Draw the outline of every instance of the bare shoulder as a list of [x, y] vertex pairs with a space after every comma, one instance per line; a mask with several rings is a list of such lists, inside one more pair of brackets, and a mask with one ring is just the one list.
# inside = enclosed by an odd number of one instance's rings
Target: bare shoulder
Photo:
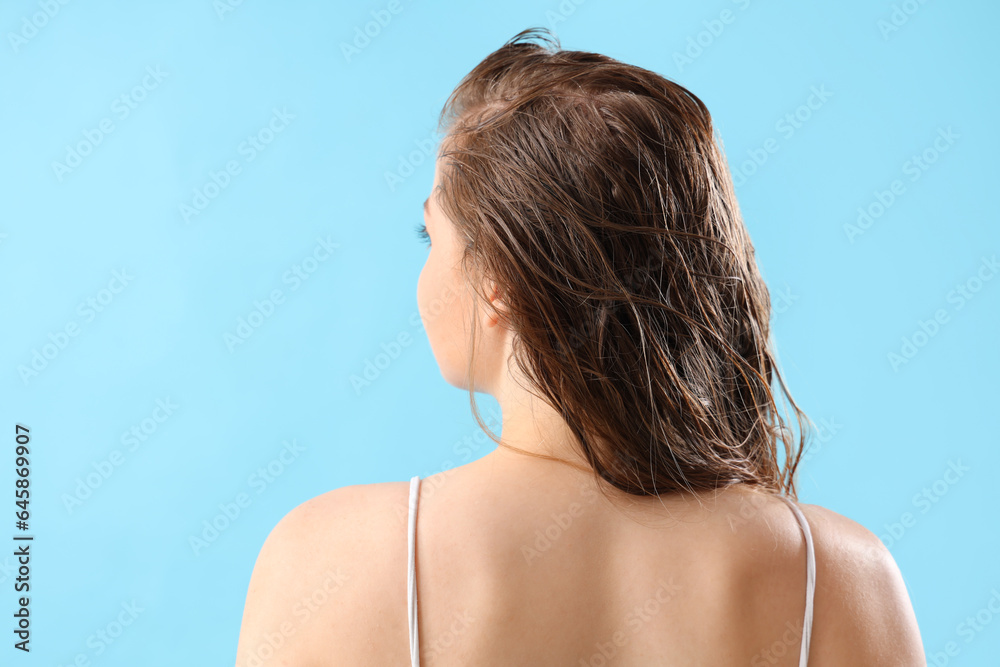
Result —
[[248, 588], [237, 652], [237, 667], [267, 662], [269, 655], [280, 656], [278, 664], [317, 665], [325, 664], [319, 656], [337, 654], [344, 658], [355, 650], [359, 630], [374, 623], [388, 633], [404, 633], [398, 644], [405, 647], [406, 617], [398, 619], [390, 611], [405, 609], [407, 482], [391, 482], [341, 487], [312, 498], [291, 510], [273, 528], [259, 552]]
[[816, 566], [816, 584], [810, 664], [819, 667], [865, 664], [912, 666], [926, 664], [918, 625], [903, 577], [892, 555], [878, 537], [860, 523], [822, 506], [798, 503], [808, 522], [814, 543]]
[[268, 540], [276, 536], [306, 540], [315, 540], [327, 546], [335, 546], [345, 530], [351, 532], [352, 542], [370, 535], [377, 539], [381, 536], [374, 532], [381, 528], [390, 528], [393, 523], [405, 523], [408, 482], [385, 482], [370, 484], [351, 485], [329, 491], [304, 502], [290, 511], [276, 526]]

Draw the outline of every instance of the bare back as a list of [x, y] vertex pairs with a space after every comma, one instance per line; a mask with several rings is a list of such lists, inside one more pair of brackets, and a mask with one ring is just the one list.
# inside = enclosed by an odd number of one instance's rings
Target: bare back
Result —
[[798, 665], [806, 598], [806, 551], [803, 533], [790, 508], [780, 500], [740, 489], [696, 500], [621, 497], [632, 506], [610, 503], [584, 475], [554, 487], [524, 478], [509, 480], [470, 475], [443, 480], [439, 489], [428, 477], [417, 521], [417, 582], [422, 665], [669, 665], [739, 664]]
[[[416, 522], [416, 579], [420, 664], [424, 667], [482, 665], [595, 666], [705, 665], [798, 666], [806, 604], [806, 541], [792, 508], [780, 499], [740, 487], [687, 499], [677, 496], [604, 498], [587, 475], [547, 461], [519, 467], [482, 460], [422, 480]], [[319, 502], [311, 525], [330, 532], [301, 557], [314, 591], [320, 573], [340, 569], [346, 580], [322, 607], [303, 642], [309, 661], [276, 662], [291, 665], [410, 665], [407, 614], [407, 531], [409, 483], [401, 482], [354, 487], [340, 498], [333, 521]], [[822, 507], [799, 505], [811, 527], [816, 557], [816, 593], [809, 662], [810, 667], [850, 664], [850, 651], [885, 609], [868, 612], [844, 594], [863, 595], [872, 592], [854, 590], [880, 559], [864, 528]], [[923, 664], [911, 648], [915, 622], [902, 617], [885, 628], [886, 637], [873, 639], [882, 664]], [[891, 585], [881, 592], [898, 597]]]

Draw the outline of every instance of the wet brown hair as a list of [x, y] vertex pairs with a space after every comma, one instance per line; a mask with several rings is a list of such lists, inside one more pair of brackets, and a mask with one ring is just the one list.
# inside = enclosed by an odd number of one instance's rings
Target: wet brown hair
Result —
[[[448, 99], [440, 115], [442, 179], [435, 197], [466, 243], [463, 267], [480, 303], [489, 303], [478, 282], [486, 275], [500, 286], [505, 308], [501, 321], [514, 332], [512, 359], [534, 386], [530, 388], [564, 416], [595, 476], [632, 495], [720, 489], [738, 483], [796, 498], [794, 477], [805, 443], [807, 418], [790, 397], [769, 346], [770, 298], [739, 210], [726, 160], [705, 104], [689, 90], [655, 73], [596, 53], [563, 50], [549, 31], [533, 27], [518, 34], [467, 73]], [[797, 415], [800, 437], [797, 443], [777, 410], [771, 379], [775, 376]], [[482, 422], [475, 400], [470, 357], [470, 402], [479, 425], [501, 446], [506, 446]], [[784, 471], [779, 467], [778, 442], [786, 454]]]

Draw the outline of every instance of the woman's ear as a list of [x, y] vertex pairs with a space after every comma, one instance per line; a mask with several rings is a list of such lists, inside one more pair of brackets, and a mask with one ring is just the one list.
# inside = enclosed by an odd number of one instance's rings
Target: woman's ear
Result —
[[503, 291], [497, 283], [492, 280], [488, 280], [486, 284], [486, 293], [489, 297], [489, 301], [487, 311], [485, 317], [485, 324], [489, 327], [496, 326], [507, 313]]

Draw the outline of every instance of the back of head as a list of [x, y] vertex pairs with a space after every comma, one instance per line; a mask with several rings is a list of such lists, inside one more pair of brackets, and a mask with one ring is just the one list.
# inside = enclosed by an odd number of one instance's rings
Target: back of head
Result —
[[[461, 81], [441, 111], [443, 179], [438, 201], [463, 238], [468, 276], [488, 276], [503, 288], [506, 324], [514, 333], [515, 361], [538, 393], [565, 418], [596, 475], [629, 494], [645, 495], [714, 489], [741, 482], [795, 497], [794, 476], [805, 438], [804, 416], [792, 399], [802, 435], [797, 443], [780, 416], [771, 384], [775, 375], [788, 395], [769, 347], [770, 299], [738, 208], [728, 167], [705, 104], [687, 89], [655, 73], [596, 53], [563, 50], [545, 30], [524, 31], [486, 58]], [[784, 471], [779, 464], [778, 443], [785, 453]]]

